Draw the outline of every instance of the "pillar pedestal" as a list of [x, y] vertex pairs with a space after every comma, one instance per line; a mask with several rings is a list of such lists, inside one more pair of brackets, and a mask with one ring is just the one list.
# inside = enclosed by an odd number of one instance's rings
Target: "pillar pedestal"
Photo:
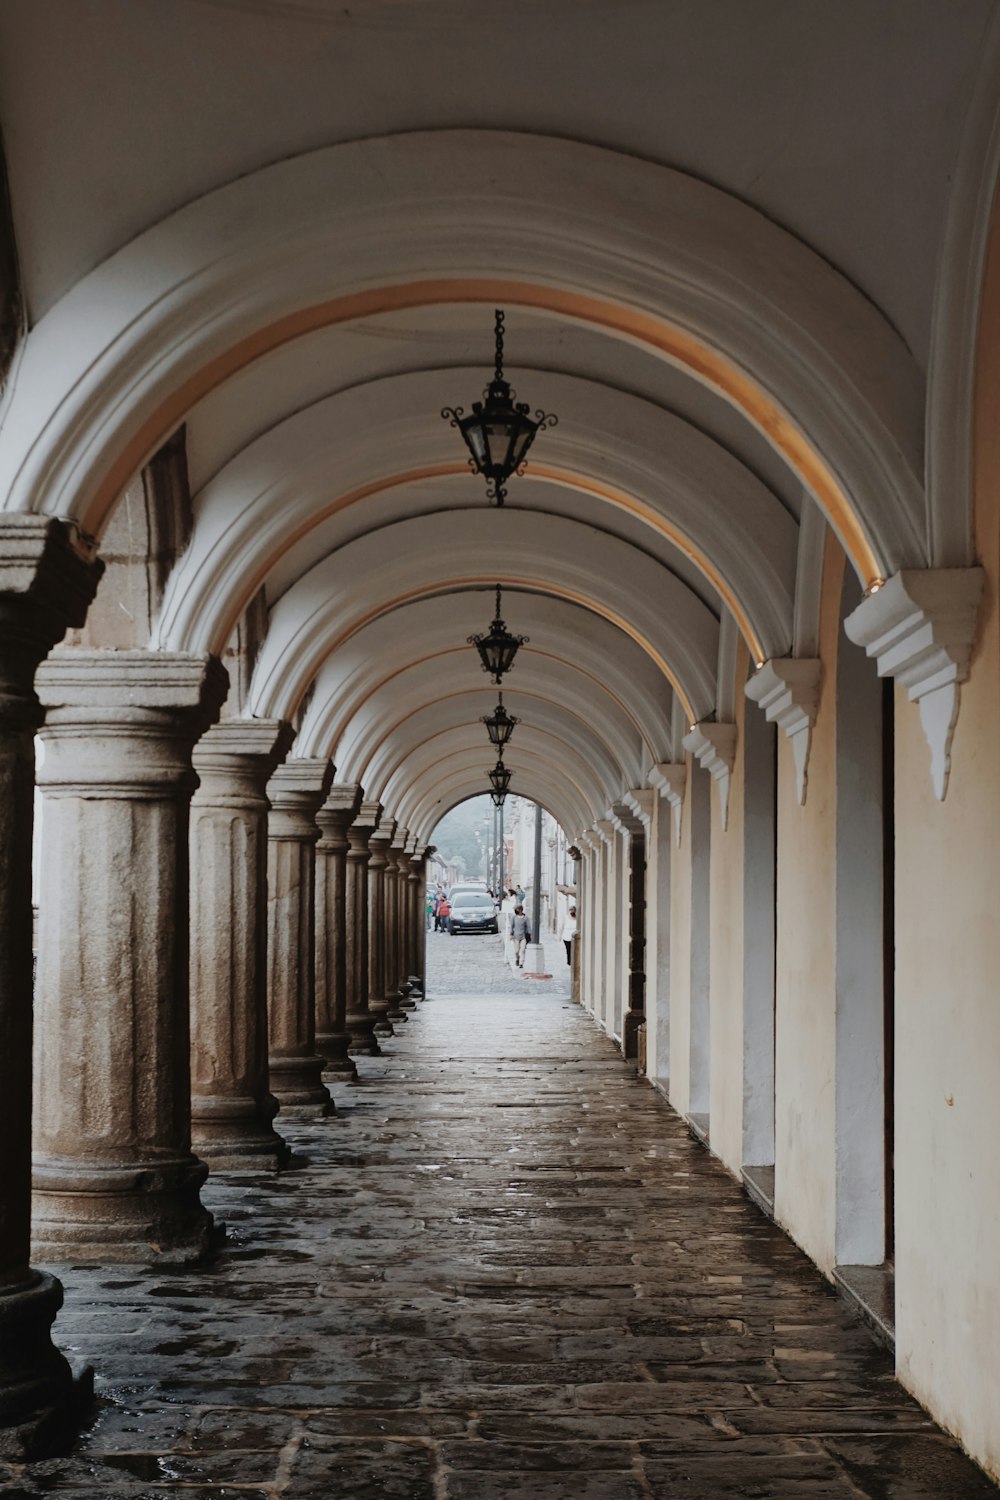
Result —
[[327, 799], [316, 816], [321, 836], [316, 848], [316, 1048], [326, 1060], [325, 1076], [349, 1083], [357, 1078], [357, 1068], [349, 1053], [353, 1039], [347, 1025], [347, 856], [349, 847], [348, 830], [360, 807], [362, 791], [355, 785], [334, 784], [330, 789]]
[[267, 935], [268, 779], [292, 742], [292, 727], [281, 721], [230, 719], [213, 726], [197, 745], [192, 759], [201, 783], [192, 800], [190, 831], [191, 885], [190, 920], [191, 945], [192, 1099], [192, 1140], [195, 1151], [215, 1170], [275, 1171], [288, 1160], [289, 1149], [270, 1124], [279, 1107], [269, 1088], [267, 992]]
[[368, 882], [367, 869], [370, 856], [370, 840], [382, 811], [378, 803], [362, 803], [358, 813], [348, 830], [347, 877], [345, 908], [347, 1004], [346, 1025], [351, 1038], [350, 1051], [358, 1055], [381, 1055], [374, 1031], [376, 1017], [369, 1005], [368, 976], [369, 965]]
[[44, 797], [37, 995], [36, 1100], [33, 1230], [37, 1254], [59, 1259], [186, 1262], [202, 1257], [219, 1236], [198, 1195], [208, 1169], [192, 1154], [190, 1123], [188, 920], [188, 819], [195, 779], [191, 747], [217, 713], [229, 680], [216, 659], [192, 654], [61, 649], [38, 668], [38, 692], [48, 714], [42, 731], [46, 759], [39, 778]]
[[271, 807], [268, 822], [268, 1000], [271, 1089], [286, 1119], [315, 1119], [335, 1113], [333, 1101], [321, 1078], [325, 1061], [315, 1048], [315, 847], [321, 835], [315, 817], [329, 790], [333, 769], [328, 759], [292, 759], [277, 768], [267, 786]]
[[21, 1461], [45, 1455], [72, 1432], [91, 1396], [91, 1371], [83, 1369], [78, 1378], [51, 1339], [51, 1327], [64, 1297], [58, 1280], [30, 1267], [32, 1063], [32, 933], [31, 884], [35, 734], [43, 715], [33, 687], [37, 665], [70, 625], [82, 626], [102, 569], [65, 524], [41, 516], [0, 515], [0, 1137], [3, 1141], [4, 1169], [0, 1176], [0, 1458]]

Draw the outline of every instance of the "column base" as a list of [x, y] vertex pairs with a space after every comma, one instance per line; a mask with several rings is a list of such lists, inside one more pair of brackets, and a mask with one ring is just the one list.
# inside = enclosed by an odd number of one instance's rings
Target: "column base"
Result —
[[645, 1022], [645, 1016], [642, 1011], [627, 1011], [623, 1019], [622, 1042], [622, 1054], [627, 1059], [638, 1059], [639, 1053], [639, 1033]]
[[256, 1172], [278, 1171], [288, 1163], [291, 1150], [270, 1124], [278, 1110], [278, 1103], [269, 1093], [264, 1103], [245, 1097], [195, 1095], [192, 1100], [192, 1146], [198, 1157], [206, 1162], [211, 1172], [251, 1171]]
[[301, 1056], [272, 1056], [269, 1061], [271, 1090], [278, 1102], [281, 1116], [289, 1120], [311, 1120], [330, 1116], [336, 1113], [334, 1101], [322, 1081], [324, 1058], [314, 1053]]
[[384, 1000], [373, 1000], [369, 999], [369, 1010], [373, 1018], [373, 1029], [376, 1035], [388, 1037], [394, 1035], [393, 1027], [387, 1015], [388, 1003]]
[[397, 993], [386, 998], [386, 1018], [395, 1025], [408, 1022], [408, 1017], [401, 1005], [402, 996]]
[[316, 1042], [317, 1050], [326, 1059], [322, 1077], [349, 1083], [357, 1078], [357, 1067], [349, 1055], [349, 1049], [353, 1044], [353, 1039], [347, 1030], [342, 1032], [317, 1034]]
[[360, 1013], [346, 1016], [346, 1023], [350, 1037], [349, 1052], [355, 1055], [372, 1056], [381, 1056], [381, 1051], [374, 1033], [375, 1016], [366, 1011]]
[[172, 1161], [145, 1161], [107, 1166], [64, 1159], [42, 1158], [34, 1164], [32, 1211], [33, 1253], [40, 1259], [127, 1263], [191, 1264], [204, 1258], [224, 1240], [225, 1232], [200, 1202], [199, 1191], [208, 1174], [206, 1165], [193, 1155]]
[[72, 1366], [51, 1340], [51, 1326], [63, 1300], [63, 1289], [56, 1277], [29, 1269], [23, 1282], [0, 1289], [0, 1459], [21, 1463], [53, 1455], [72, 1438], [87, 1413], [93, 1397], [93, 1370], [83, 1362]]

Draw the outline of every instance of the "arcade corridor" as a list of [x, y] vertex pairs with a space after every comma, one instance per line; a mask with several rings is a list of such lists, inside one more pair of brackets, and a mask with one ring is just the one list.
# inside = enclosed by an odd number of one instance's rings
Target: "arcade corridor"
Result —
[[[727, 1174], [579, 1007], [521, 984], [519, 992], [470, 998], [449, 994], [423, 1004], [357, 1085], [335, 1090], [342, 1118], [294, 1129], [295, 1167], [276, 1180], [210, 1179], [205, 1199], [229, 1227], [230, 1241], [216, 1265], [200, 1272], [61, 1270], [68, 1294], [60, 1325], [64, 1343], [86, 1349], [97, 1365], [101, 1416], [74, 1456], [5, 1472], [3, 1495], [97, 1500], [97, 1496], [349, 1500], [722, 1500], [728, 1496], [844, 1500], [972, 1500], [996, 1491], [893, 1380], [891, 1362], [789, 1240], [761, 1216]], [[439, 965], [470, 963], [443, 938]]]

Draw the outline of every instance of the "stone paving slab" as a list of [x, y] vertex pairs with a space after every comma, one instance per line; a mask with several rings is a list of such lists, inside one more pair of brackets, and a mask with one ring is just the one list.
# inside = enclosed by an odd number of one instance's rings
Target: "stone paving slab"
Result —
[[[440, 984], [376, 1059], [361, 1059], [362, 1083], [337, 1088], [337, 1119], [287, 1127], [295, 1164], [282, 1178], [212, 1177], [205, 1198], [229, 1227], [229, 1241], [214, 1263], [190, 1270], [59, 1267], [68, 1292], [58, 1334], [97, 1365], [98, 1414], [70, 1455], [0, 1472], [0, 1492], [10, 1500], [182, 1497], [200, 1500], [717, 1500], [730, 1496], [810, 1500], [975, 1500], [998, 1492], [893, 1379], [890, 1359], [799, 1251], [755, 1207], [585, 1015], [561, 992], [503, 977], [500, 955], [440, 937], [431, 953]], [[444, 993], [472, 972], [479, 993]]]

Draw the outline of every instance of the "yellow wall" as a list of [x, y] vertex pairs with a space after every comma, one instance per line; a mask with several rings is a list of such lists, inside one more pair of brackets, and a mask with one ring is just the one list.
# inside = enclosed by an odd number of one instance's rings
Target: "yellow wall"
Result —
[[[686, 1115], [690, 1107], [690, 992], [691, 950], [691, 817], [689, 797], [685, 796], [682, 813], [680, 845], [672, 843], [671, 903], [670, 1030], [670, 1056], [669, 1101], [679, 1114]], [[688, 782], [693, 774], [690, 754], [686, 760]]]
[[[737, 698], [736, 702], [737, 750], [730, 788], [728, 826], [724, 831], [716, 788], [712, 789], [710, 949], [710, 1001], [711, 1069], [710, 1138], [712, 1151], [738, 1176], [742, 1167], [743, 1099], [743, 929], [744, 787], [742, 739], [747, 702], [742, 690], [748, 671], [748, 653], [741, 646], [736, 663]], [[761, 712], [754, 704], [750, 706], [752, 712]]]
[[820, 654], [823, 667], [819, 706], [812, 738], [805, 806], [798, 806], [793, 752], [787, 737], [778, 735], [778, 818], [775, 1081], [775, 1217], [827, 1274], [834, 1265], [835, 1157], [835, 1022], [836, 668], [845, 555], [828, 532], [823, 579]]
[[928, 752], [916, 709], [900, 696], [897, 713], [896, 1084], [897, 1359], [900, 1378], [994, 1475], [1000, 1477], [1000, 652], [997, 600], [1000, 557], [1000, 264], [995, 232], [980, 333], [974, 454], [977, 551], [988, 578], [978, 645], [961, 699], [946, 800], [939, 804], [932, 793]]

